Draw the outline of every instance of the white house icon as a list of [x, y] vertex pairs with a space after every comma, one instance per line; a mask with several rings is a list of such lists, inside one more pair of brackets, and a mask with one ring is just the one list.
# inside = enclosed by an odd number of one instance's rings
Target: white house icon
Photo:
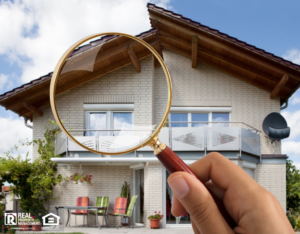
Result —
[[[60, 217], [59, 216], [52, 213], [50, 213], [42, 217], [43, 221], [43, 225], [59, 225], [59, 221]], [[45, 219], [48, 218], [47, 220]], [[56, 218], [56, 222], [55, 220]]]

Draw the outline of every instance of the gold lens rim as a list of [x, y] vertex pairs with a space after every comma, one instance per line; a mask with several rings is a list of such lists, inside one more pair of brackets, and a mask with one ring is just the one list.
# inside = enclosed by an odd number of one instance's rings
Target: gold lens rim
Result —
[[[171, 78], [168, 70], [166, 65], [161, 57], [157, 51], [150, 45], [146, 42], [141, 39], [131, 35], [123, 33], [117, 32], [105, 32], [107, 33], [102, 33], [91, 35], [80, 40], [72, 45], [61, 57], [56, 66], [51, 79], [50, 90], [50, 101], [52, 112], [57, 123], [63, 132], [77, 144], [85, 149], [97, 154], [110, 155], [117, 155], [129, 153], [147, 145], [151, 143], [155, 137], [157, 137], [167, 118], [171, 107], [172, 95], [172, 87]], [[168, 99], [167, 104], [162, 120], [155, 131], [143, 142], [135, 147], [129, 149], [124, 151], [116, 152], [104, 152], [91, 149], [85, 146], [76, 140], [65, 128], [61, 120], [58, 115], [55, 100], [55, 92], [57, 80], [63, 66], [64, 62], [68, 57], [77, 47], [83, 43], [96, 37], [106, 36], [107, 35], [118, 35], [130, 38], [142, 44], [149, 49], [159, 62], [162, 67], [164, 71], [168, 86]]]

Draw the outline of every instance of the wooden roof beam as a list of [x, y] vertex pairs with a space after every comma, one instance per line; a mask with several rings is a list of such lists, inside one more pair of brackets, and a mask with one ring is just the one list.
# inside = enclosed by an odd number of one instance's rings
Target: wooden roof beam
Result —
[[[213, 64], [209, 63], [202, 58], [198, 56], [198, 61], [200, 61], [202, 63], [212, 67], [225, 73], [236, 78], [241, 80], [245, 82], [253, 85], [261, 89], [270, 93], [272, 90], [272, 88], [263, 84], [256, 79], [250, 78], [248, 78], [238, 72], [237, 73], [237, 69], [226, 69], [216, 64]], [[190, 53], [187, 52], [177, 48], [174, 46], [170, 45], [166, 43], [163, 43], [163, 46], [167, 49], [168, 49], [188, 58], [192, 58], [191, 57]], [[280, 95], [284, 98], [286, 98], [286, 96], [284, 95]], [[257, 77], [255, 74], [252, 74], [252, 76]], [[248, 74], [250, 74], [249, 70], [248, 72], [247, 70]]]
[[127, 50], [132, 62], [135, 67], [137, 72], [141, 72], [141, 66], [133, 49], [132, 46], [129, 46]]
[[271, 93], [270, 95], [270, 99], [274, 99], [284, 87], [288, 80], [289, 80], [289, 76], [286, 74], [285, 74], [280, 81], [275, 87]]
[[[69, 90], [77, 87], [92, 80], [100, 77], [108, 73], [110, 73], [121, 68], [131, 64], [133, 62], [129, 59], [125, 62], [121, 64], [123, 65], [115, 64], [107, 68], [101, 70], [95, 71], [90, 74], [81, 77], [68, 83], [65, 85], [58, 87], [57, 90], [56, 95], [58, 95]], [[142, 54], [138, 54], [137, 57], [140, 60], [152, 55], [150, 51], [147, 51]], [[50, 104], [49, 97], [48, 98], [40, 103], [37, 104], [37, 107], [40, 108], [46, 106]], [[23, 116], [31, 113], [29, 111], [25, 109], [26, 110], [22, 110], [19, 112], [19, 116]]]
[[[36, 92], [29, 96], [24, 98], [23, 101], [27, 101], [26, 102], [30, 100], [38, 97], [42, 95], [49, 95], [49, 90], [50, 92], [49, 88], [47, 89], [41, 89], [40, 91]], [[16, 105], [21, 102], [19, 97], [18, 99], [14, 100], [11, 102], [5, 105], [6, 110], [11, 109]]]
[[[252, 63], [257, 65], [258, 66], [262, 66], [282, 74], [287, 74], [292, 78], [297, 80], [300, 81], [300, 76], [292, 71], [294, 69], [290, 68], [292, 72], [288, 72], [280, 67], [275, 65], [272, 65], [268, 62], [267, 62], [260, 58], [256, 58], [251, 54], [244, 54], [246, 53], [240, 50], [241, 49], [234, 48], [233, 43], [232, 45], [221, 42], [214, 39], [213, 39], [207, 35], [195, 31], [172, 22], [164, 18], [152, 13], [150, 9], [149, 12], [150, 19], [154, 20], [158, 20], [158, 25], [162, 24], [166, 25], [191, 36], [195, 35], [195, 34], [202, 40], [212, 45], [212, 46], [216, 46], [225, 50], [230, 51], [230, 53], [234, 53], [236, 56], [241, 57], [244, 59], [246, 59]], [[268, 59], [270, 58], [265, 58]], [[276, 61], [271, 61], [274, 62]]]
[[[275, 77], [270, 75], [260, 71], [255, 67], [251, 67], [244, 65], [241, 61], [237, 61], [233, 60], [230, 58], [226, 57], [226, 58], [222, 55], [206, 50], [208, 49], [200, 48], [202, 49], [198, 49], [198, 54], [201, 55], [201, 54], [206, 55], [212, 56], [224, 61], [231, 63], [238, 67], [253, 73], [260, 77], [261, 78], [274, 84], [275, 86], [279, 81], [273, 78]], [[183, 39], [177, 38], [169, 33], [167, 32], [161, 31], [162, 36], [167, 38], [170, 40], [185, 46], [191, 49], [193, 49], [188, 41]], [[286, 88], [293, 89], [293, 85], [286, 83]]]
[[197, 51], [198, 39], [197, 35], [193, 35], [192, 38], [192, 56], [191, 54], [192, 60], [192, 68], [196, 68], [197, 66]]
[[[32, 94], [27, 96], [26, 99], [26, 100], [30, 100], [39, 95], [42, 93], [49, 93], [49, 87], [48, 87], [40, 90], [38, 95], [35, 94], [37, 93], [32, 93]], [[106, 57], [110, 54], [111, 55], [117, 54], [115, 53], [105, 53], [104, 57], [99, 57], [102, 59], [97, 58], [96, 62], [98, 62], [104, 58], [108, 58]], [[93, 77], [92, 79], [98, 78], [93, 75], [98, 74], [96, 70], [95, 72], [85, 76], [83, 77]], [[59, 94], [64, 92], [67, 91], [61, 88], [62, 87], [57, 87], [56, 92], [57, 90], [57, 94]], [[151, 46], [155, 46], [157, 43], [157, 41], [155, 40], [150, 40], [152, 41], [148, 42]], [[71, 87], [71, 84], [75, 85], [74, 88], [78, 86], [76, 83], [77, 82], [71, 81], [73, 82], [68, 82], [68, 84], [67, 86]], [[117, 49], [117, 53], [122, 52], [126, 47], [121, 50], [118, 45]], [[12, 105], [16, 105], [16, 104], [20, 103], [20, 98], [17, 99], [19, 99], [17, 103], [12, 103]], [[66, 72], [65, 74], [62, 74], [62, 76], [67, 76]], [[5, 107], [9, 109], [9, 106]], [[144, 58], [143, 56], [142, 58], [138, 58], [140, 59]], [[87, 82], [89, 81], [91, 80], [87, 80]], [[110, 51], [113, 52], [113, 51], [114, 50]], [[81, 84], [82, 83], [78, 84], [81, 85]], [[24, 115], [23, 113], [22, 117]], [[132, 45], [134, 44], [129, 44]], [[128, 65], [131, 63], [127, 64]], [[136, 42], [135, 44], [137, 44]], [[8, 105], [10, 105], [9, 103]]]
[[40, 116], [43, 116], [43, 112], [38, 109], [27, 102], [25, 101], [24, 100], [23, 105], [24, 107], [29, 110], [33, 112], [34, 113], [35, 113]]

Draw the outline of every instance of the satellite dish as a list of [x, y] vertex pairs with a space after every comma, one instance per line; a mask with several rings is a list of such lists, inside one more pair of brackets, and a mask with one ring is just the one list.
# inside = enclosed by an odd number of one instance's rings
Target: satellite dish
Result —
[[262, 127], [263, 127], [263, 130], [267, 136], [271, 139], [280, 140], [289, 137], [290, 133], [290, 129], [287, 125], [287, 123], [283, 116], [280, 114], [276, 112], [273, 112], [266, 116], [266, 118], [264, 119]]

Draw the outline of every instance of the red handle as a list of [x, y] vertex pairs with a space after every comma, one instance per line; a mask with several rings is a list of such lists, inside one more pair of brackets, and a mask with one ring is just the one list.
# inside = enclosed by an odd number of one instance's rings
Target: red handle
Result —
[[[173, 173], [177, 171], [182, 171], [187, 172], [195, 176], [202, 183], [203, 183], [193, 171], [183, 162], [181, 158], [174, 153], [167, 145], [164, 150], [157, 155], [156, 154], [157, 157], [160, 161], [170, 173]], [[219, 199], [213, 194], [211, 194], [215, 202], [218, 207], [220, 212], [228, 224], [232, 229], [236, 227], [237, 225], [235, 222], [228, 213], [224, 206], [223, 202]]]

